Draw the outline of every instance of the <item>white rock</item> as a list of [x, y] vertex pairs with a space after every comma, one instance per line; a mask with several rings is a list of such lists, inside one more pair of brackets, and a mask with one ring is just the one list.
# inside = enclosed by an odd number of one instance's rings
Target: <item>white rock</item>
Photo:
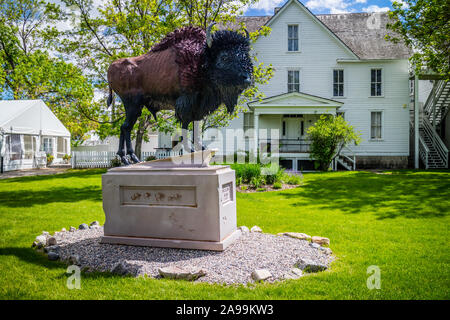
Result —
[[248, 227], [244, 226], [241, 226], [237, 229], [241, 230], [242, 233], [249, 233], [250, 231]]
[[304, 233], [291, 232], [287, 232], [283, 234], [289, 237], [298, 239], [310, 241], [312, 237]]
[[75, 227], [71, 226], [69, 230], [69, 232], [75, 232], [77, 229]]
[[35, 238], [35, 241], [39, 247], [39, 245], [41, 246], [45, 246], [47, 242], [47, 237], [44, 235], [40, 235]]
[[313, 236], [311, 240], [314, 243], [316, 243], [320, 245], [325, 245], [329, 246], [330, 244], [330, 240], [328, 238], [316, 236]]
[[64, 227], [63, 229], [62, 227], [61, 232], [66, 232], [67, 231]]
[[257, 281], [263, 281], [273, 276], [272, 275], [267, 269], [257, 269], [253, 271], [251, 275], [254, 280]]
[[47, 240], [47, 245], [51, 246], [56, 245], [57, 245], [57, 241], [55, 237], [49, 237]]
[[50, 236], [50, 233], [46, 231], [42, 231], [42, 235], [46, 236]]
[[92, 226], [99, 226], [100, 225], [98, 221], [94, 221], [89, 225]]
[[284, 279], [297, 279], [301, 277], [302, 277], [303, 273], [301, 269], [297, 268], [292, 268], [289, 272], [284, 275], [283, 276]]
[[263, 230], [259, 227], [255, 225], [256, 226], [254, 226], [249, 230], [252, 232], [257, 232], [261, 233], [262, 231]]
[[206, 275], [207, 271], [205, 269], [199, 268], [188, 267], [186, 268], [182, 268], [175, 266], [171, 266], [167, 267], [159, 268], [158, 271], [161, 276], [165, 278], [191, 280], [189, 281], [195, 280], [202, 276]]

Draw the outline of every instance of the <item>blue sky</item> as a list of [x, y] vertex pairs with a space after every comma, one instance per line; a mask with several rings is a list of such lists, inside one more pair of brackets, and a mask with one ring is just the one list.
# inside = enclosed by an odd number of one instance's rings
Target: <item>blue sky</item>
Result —
[[[302, 3], [315, 14], [341, 13], [350, 12], [374, 12], [385, 11], [392, 8], [392, 0], [301, 0]], [[288, 0], [260, 0], [259, 2], [253, 5], [245, 11], [245, 16], [268, 15], [272, 15], [274, 7], [282, 6]]]

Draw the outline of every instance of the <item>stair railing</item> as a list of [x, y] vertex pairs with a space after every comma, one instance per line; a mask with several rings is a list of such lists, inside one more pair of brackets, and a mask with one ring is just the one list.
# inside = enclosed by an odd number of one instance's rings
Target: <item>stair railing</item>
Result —
[[448, 150], [447, 148], [433, 127], [427, 117], [422, 118], [422, 126], [424, 134], [429, 138], [438, 153], [440, 157], [444, 162], [445, 167], [447, 168], [448, 166]]
[[428, 169], [428, 163], [429, 155], [430, 151], [423, 139], [422, 136], [419, 135], [419, 156], [424, 164], [426, 169]]
[[424, 110], [427, 116], [430, 121], [434, 121], [436, 117], [436, 111], [440, 111], [436, 109], [436, 104], [446, 84], [446, 81], [442, 80], [438, 80], [433, 86], [433, 87], [430, 93], [424, 106]]
[[352, 165], [352, 169], [353, 171], [356, 170], [356, 156], [353, 150], [347, 146], [344, 146], [339, 156], [347, 159]]

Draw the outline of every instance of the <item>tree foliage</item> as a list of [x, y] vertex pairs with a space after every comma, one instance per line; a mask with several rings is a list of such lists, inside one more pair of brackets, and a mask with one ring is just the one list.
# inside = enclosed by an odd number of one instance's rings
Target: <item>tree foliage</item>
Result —
[[59, 58], [50, 55], [52, 44], [57, 38], [59, 33], [54, 25], [65, 18], [59, 6], [40, 0], [0, 0], [0, 94], [4, 97], [18, 99], [42, 99], [46, 103], [72, 134], [72, 141], [80, 141], [85, 137], [85, 133], [96, 126], [92, 122], [80, 116], [79, 107], [88, 108], [93, 97], [92, 86], [78, 67]]
[[415, 49], [410, 61], [415, 65], [416, 73], [422, 73], [423, 66], [428, 68], [444, 77], [446, 80], [450, 80], [450, 2], [447, 0], [401, 0], [393, 2], [393, 9], [388, 15], [395, 21], [388, 24], [388, 27], [399, 34], [399, 36], [387, 36], [387, 38], [395, 42], [402, 40]]
[[315, 159], [319, 169], [323, 171], [326, 171], [335, 157], [339, 155], [343, 147], [352, 142], [359, 145], [360, 139], [360, 134], [354, 131], [353, 127], [344, 120], [342, 116], [321, 115], [319, 119], [313, 126], [309, 127], [308, 131], [309, 139], [311, 140], [310, 153], [311, 159]]
[[[60, 50], [67, 56], [77, 61], [95, 82], [96, 89], [104, 93], [103, 107], [87, 110], [87, 117], [104, 122], [98, 129], [101, 137], [113, 134], [118, 135], [121, 122], [116, 120], [124, 116], [124, 109], [122, 104], [118, 103], [113, 111], [106, 107], [107, 84], [106, 75], [109, 64], [118, 58], [141, 55], [149, 51], [152, 46], [164, 37], [168, 33], [182, 26], [189, 25], [200, 26], [204, 28], [213, 22], [223, 25], [235, 24], [237, 15], [242, 14], [242, 8], [256, 0], [241, 0], [237, 1], [221, 0], [106, 0], [102, 6], [96, 6], [92, 0], [62, 0], [70, 10], [72, 27], [65, 34], [65, 40], [60, 43]], [[136, 140], [136, 154], [140, 153], [140, 143], [146, 139], [149, 131], [157, 131], [172, 132], [179, 126], [174, 117], [173, 112], [158, 113], [160, 118], [156, 122], [145, 109], [131, 134]], [[237, 116], [237, 111], [230, 116], [220, 108], [208, 118], [202, 128], [216, 128], [220, 126], [226, 126], [230, 120]], [[271, 66], [265, 66], [256, 60], [255, 74], [255, 83], [265, 83], [271, 78], [273, 71]], [[261, 93], [253, 86], [243, 94], [243, 98], [236, 110], [242, 111], [244, 99], [252, 99], [261, 98]], [[268, 34], [271, 29], [264, 28], [251, 34], [252, 39]]]

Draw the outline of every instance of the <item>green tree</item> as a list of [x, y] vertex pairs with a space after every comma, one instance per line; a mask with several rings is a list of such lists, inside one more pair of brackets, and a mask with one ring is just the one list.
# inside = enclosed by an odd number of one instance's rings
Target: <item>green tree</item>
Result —
[[[242, 14], [242, 8], [256, 0], [225, 1], [221, 0], [202, 0], [198, 1], [182, 0], [108, 0], [100, 7], [95, 6], [92, 0], [63, 0], [67, 7], [71, 8], [72, 27], [65, 35], [65, 39], [61, 43], [60, 48], [63, 53], [77, 61], [85, 69], [85, 73], [95, 80], [96, 88], [104, 92], [103, 107], [85, 111], [90, 118], [94, 118], [103, 123], [99, 127], [100, 136], [111, 135], [119, 135], [121, 122], [116, 120], [123, 118], [124, 112], [123, 104], [116, 104], [115, 110], [110, 110], [106, 107], [107, 83], [106, 76], [108, 67], [111, 62], [121, 57], [137, 56], [145, 53], [168, 33], [184, 25], [196, 25], [204, 28], [213, 22], [224, 25], [228, 23], [234, 24], [237, 15]], [[132, 137], [136, 140], [135, 152], [139, 155], [141, 148], [141, 143], [147, 139], [149, 131], [157, 131], [172, 132], [180, 126], [175, 120], [172, 112], [159, 113], [160, 118], [156, 122], [145, 108], [132, 133]], [[236, 116], [237, 112], [230, 116], [220, 109], [215, 113], [211, 114], [203, 127], [215, 127], [225, 125]], [[255, 83], [266, 83], [273, 73], [272, 66], [264, 67], [262, 63], [257, 63], [255, 69]], [[246, 91], [237, 111], [242, 110], [245, 99], [258, 98], [262, 95], [255, 86]], [[252, 40], [268, 33], [271, 29], [264, 28], [251, 34]]]
[[17, 99], [43, 99], [46, 103], [72, 134], [72, 141], [76, 143], [84, 138], [87, 131], [94, 129], [96, 124], [80, 116], [78, 111], [80, 107], [88, 107], [93, 97], [92, 87], [79, 68], [57, 57], [53, 57], [49, 54], [53, 41], [60, 35], [53, 24], [63, 20], [64, 16], [59, 7], [55, 5], [42, 0], [0, 0], [0, 95]]
[[359, 145], [360, 139], [360, 134], [354, 131], [353, 127], [346, 122], [341, 116], [324, 115], [326, 114], [320, 116], [319, 120], [312, 126], [308, 130], [309, 139], [311, 140], [310, 153], [310, 157], [315, 160], [318, 168], [323, 171], [327, 171], [333, 159], [339, 155], [343, 147], [352, 142]]
[[415, 65], [415, 70], [417, 74], [423, 72], [423, 67], [426, 67], [442, 76], [447, 80], [450, 80], [450, 2], [447, 0], [403, 0], [403, 1], [393, 1], [393, 10], [389, 12], [389, 17], [393, 19], [393, 22], [388, 24], [388, 28], [396, 32], [399, 36], [387, 36], [387, 38], [395, 42], [402, 40], [408, 45], [414, 48], [414, 52], [411, 58], [411, 62]]

